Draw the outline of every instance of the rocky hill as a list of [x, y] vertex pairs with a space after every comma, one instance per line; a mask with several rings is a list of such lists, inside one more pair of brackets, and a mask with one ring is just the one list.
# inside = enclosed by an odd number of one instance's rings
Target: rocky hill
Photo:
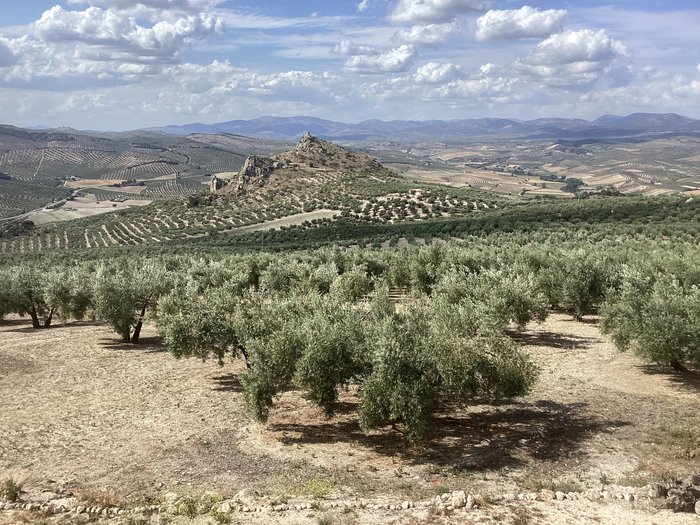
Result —
[[230, 194], [242, 192], [261, 187], [278, 187], [282, 185], [294, 184], [301, 179], [309, 182], [315, 179], [326, 180], [330, 177], [336, 177], [349, 172], [379, 173], [386, 174], [387, 170], [372, 157], [358, 152], [354, 152], [313, 136], [310, 132], [306, 132], [295, 147], [290, 150], [273, 157], [249, 156], [239, 172], [228, 176], [213, 175], [209, 189], [214, 193]]

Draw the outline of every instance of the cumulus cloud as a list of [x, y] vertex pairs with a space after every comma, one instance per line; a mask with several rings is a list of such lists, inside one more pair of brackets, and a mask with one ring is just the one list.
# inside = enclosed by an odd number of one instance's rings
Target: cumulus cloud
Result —
[[433, 45], [446, 42], [457, 30], [457, 24], [453, 22], [452, 23], [440, 24], [414, 25], [410, 28], [398, 30], [393, 36], [394, 41], [417, 45]]
[[554, 35], [542, 41], [526, 56], [517, 60], [513, 66], [515, 70], [523, 74], [543, 79], [551, 86], [569, 87], [580, 86], [594, 82], [604, 75], [613, 73], [620, 82], [625, 76], [619, 73], [624, 70], [619, 61], [630, 54], [625, 44], [610, 37], [604, 30], [594, 31], [590, 29], [576, 30]]
[[377, 55], [360, 55], [352, 56], [346, 61], [345, 68], [350, 71], [367, 74], [377, 74], [401, 72], [406, 71], [411, 64], [416, 55], [416, 49], [412, 46], [406, 45], [402, 45], [387, 52]]
[[515, 10], [490, 10], [477, 19], [476, 39], [480, 41], [517, 39], [526, 38], [543, 38], [555, 33], [561, 32], [567, 14], [567, 10], [541, 10], [527, 6]]
[[453, 21], [458, 15], [468, 12], [481, 11], [489, 6], [487, 0], [399, 0], [391, 12], [389, 18], [392, 22], [402, 24], [420, 24], [445, 23]]
[[[180, 18], [174, 22], [166, 21], [159, 22], [150, 27], [138, 25], [135, 19], [110, 10], [106, 10], [96, 7], [90, 7], [83, 11], [67, 11], [57, 5], [42, 14], [41, 18], [33, 24], [34, 33], [43, 41], [58, 43], [78, 43], [105, 47], [142, 56], [173, 58], [182, 46], [189, 42], [200, 39], [223, 29], [221, 20], [210, 15], [202, 14]], [[102, 49], [101, 54], [106, 54]]]
[[348, 56], [357, 55], [376, 55], [380, 52], [375, 48], [371, 46], [359, 45], [349, 40], [344, 40], [332, 47], [332, 52], [335, 54]]
[[582, 29], [577, 31], [567, 31], [563, 33], [553, 35], [539, 43], [535, 49], [522, 61], [531, 65], [570, 64], [578, 62], [597, 62], [611, 60], [618, 57], [627, 56], [630, 52], [625, 44], [612, 38], [603, 30]]
[[419, 67], [415, 73], [414, 78], [417, 83], [428, 84], [442, 84], [454, 80], [459, 77], [461, 70], [459, 66], [449, 63], [445, 63], [429, 62]]

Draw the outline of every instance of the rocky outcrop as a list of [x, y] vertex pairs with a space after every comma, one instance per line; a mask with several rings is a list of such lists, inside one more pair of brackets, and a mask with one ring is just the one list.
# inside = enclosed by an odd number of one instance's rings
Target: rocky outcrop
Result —
[[216, 175], [213, 175], [210, 182], [210, 191], [211, 193], [215, 193], [221, 189], [226, 185], [226, 181], [217, 177]]
[[243, 166], [240, 170], [237, 175], [231, 178], [221, 178], [216, 175], [213, 175], [210, 182], [210, 193], [226, 192], [240, 192], [255, 186], [262, 186], [278, 165], [273, 159], [259, 156], [250, 156], [246, 160]]
[[210, 181], [210, 192], [237, 193], [256, 187], [263, 187], [275, 170], [292, 175], [300, 172], [315, 173], [316, 171], [342, 173], [351, 171], [358, 172], [374, 172], [382, 167], [376, 160], [365, 154], [350, 151], [336, 145], [313, 136], [308, 131], [301, 138], [296, 146], [290, 150], [275, 157], [249, 156], [238, 174], [229, 180], [214, 175]]
[[251, 156], [246, 159], [244, 164], [239, 173], [235, 189], [237, 192], [245, 189], [251, 186], [261, 186], [277, 166], [273, 159], [267, 157]]

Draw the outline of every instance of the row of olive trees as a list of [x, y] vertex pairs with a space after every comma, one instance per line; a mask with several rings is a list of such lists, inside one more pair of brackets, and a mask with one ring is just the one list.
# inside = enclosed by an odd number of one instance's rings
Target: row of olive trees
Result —
[[417, 441], [424, 437], [430, 416], [447, 403], [464, 405], [477, 397], [503, 398], [525, 394], [536, 379], [536, 368], [499, 326], [518, 315], [524, 316], [522, 303], [505, 301], [495, 319], [471, 297], [457, 304], [445, 299], [417, 301], [398, 310], [389, 299], [387, 287], [376, 291], [369, 303], [353, 303], [328, 294], [293, 294], [272, 300], [269, 294], [242, 291], [236, 286], [204, 290], [192, 286], [174, 289], [160, 300], [156, 322], [175, 356], [207, 358], [212, 355], [221, 361], [227, 355], [244, 357], [249, 367], [242, 378], [247, 406], [256, 420], [265, 421], [278, 393], [290, 388], [300, 389], [329, 416], [336, 410], [340, 390], [353, 384], [358, 386], [360, 423], [365, 430], [393, 423], [402, 423], [407, 440]]
[[[493, 268], [475, 272], [467, 268], [451, 268], [427, 289], [411, 287], [416, 298], [398, 309], [389, 298], [389, 285], [402, 284], [393, 280], [391, 270], [394, 260], [347, 259], [335, 253], [312, 254], [313, 260], [290, 256], [258, 261], [242, 260], [236, 265], [219, 262], [196, 264], [178, 276], [178, 284], [158, 300], [156, 323], [171, 352], [178, 357], [216, 358], [221, 364], [226, 356], [245, 358], [248, 368], [242, 378], [247, 406], [255, 419], [266, 421], [276, 395], [287, 388], [299, 388], [330, 417], [336, 410], [340, 389], [356, 384], [360, 398], [359, 419], [364, 429], [402, 422], [406, 438], [414, 442], [424, 437], [431, 415], [446, 404], [466, 404], [476, 398], [502, 398], [525, 394], [536, 379], [536, 368], [506, 333], [511, 326], [522, 328], [532, 320], [544, 320], [548, 302], [532, 272]], [[427, 250], [419, 260], [426, 276], [440, 260]], [[258, 274], [251, 280], [251, 268]]]
[[83, 318], [90, 305], [90, 296], [81, 283], [81, 271], [51, 268], [39, 268], [23, 265], [0, 270], [0, 314], [5, 315], [12, 313], [30, 316], [33, 328], [50, 327], [54, 319]]
[[[532, 320], [543, 320], [551, 307], [563, 308], [579, 318], [602, 307], [603, 326], [621, 349], [631, 348], [649, 360], [681, 369], [688, 364], [699, 364], [698, 345], [700, 271], [695, 270], [696, 255], [645, 254], [645, 261], [625, 250], [557, 250], [509, 245], [471, 247], [446, 244], [393, 252], [322, 250], [281, 255], [265, 254], [215, 258], [118, 259], [61, 268], [17, 266], [0, 271], [0, 310], [31, 315], [34, 327], [49, 326], [52, 318], [81, 318], [86, 315], [108, 322], [124, 341], [137, 343], [145, 317], [152, 316], [172, 353], [178, 357], [244, 357], [249, 368], [242, 378], [247, 406], [256, 418], [265, 420], [277, 394], [288, 388], [300, 388], [329, 416], [336, 410], [340, 388], [358, 386], [360, 421], [364, 429], [400, 422], [409, 441], [422, 439], [431, 415], [447, 403], [466, 404], [475, 398], [516, 396], [528, 391], [537, 370], [508, 335], [510, 330], [523, 328]], [[388, 287], [408, 287], [414, 299], [398, 309], [389, 299]]]
[[0, 314], [5, 315], [12, 313], [30, 317], [34, 328], [49, 328], [57, 317], [64, 322], [69, 319], [79, 320], [88, 316], [108, 322], [125, 342], [138, 343], [142, 326], [149, 308], [154, 307], [161, 293], [169, 289], [171, 280], [167, 271], [158, 263], [139, 262], [138, 264], [90, 264], [65, 267], [43, 267], [20, 265], [0, 270]]
[[670, 366], [679, 372], [687, 372], [688, 365], [700, 368], [700, 280], [688, 272], [677, 275], [645, 271], [639, 268], [625, 268], [619, 289], [612, 291], [602, 308], [601, 317], [601, 329], [610, 335], [614, 343], [622, 351], [631, 350], [646, 360], [664, 366]]

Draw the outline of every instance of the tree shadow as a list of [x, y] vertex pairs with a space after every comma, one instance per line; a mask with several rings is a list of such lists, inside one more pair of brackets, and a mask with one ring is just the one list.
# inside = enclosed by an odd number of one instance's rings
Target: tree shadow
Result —
[[239, 378], [239, 374], [235, 373], [227, 374], [214, 377], [211, 379], [217, 384], [211, 390], [222, 392], [228, 392], [243, 393], [244, 388]]
[[8, 330], [5, 332], [18, 333], [38, 333], [48, 331], [58, 331], [70, 328], [90, 326], [104, 326], [105, 322], [91, 321], [87, 320], [79, 321], [70, 321], [63, 323], [58, 320], [52, 323], [50, 327], [44, 327], [43, 325], [38, 328], [33, 328], [31, 319], [27, 318], [27, 319], [12, 320], [6, 321], [0, 321], [0, 327], [7, 326], [15, 326], [22, 327]]
[[[586, 403], [562, 403], [546, 400], [533, 403], [513, 403], [503, 406], [483, 405], [474, 407], [457, 415], [453, 412], [436, 414], [430, 422], [425, 442], [416, 447], [409, 446], [400, 431], [394, 427], [388, 427], [366, 434], [360, 428], [356, 417], [307, 424], [296, 422], [270, 423], [267, 428], [278, 433], [280, 441], [287, 445], [331, 444], [346, 441], [387, 456], [396, 456], [415, 464], [428, 464], [466, 471], [485, 471], [518, 466], [530, 460], [553, 462], [576, 456], [584, 442], [595, 434], [612, 432], [614, 428], [630, 425], [627, 421], [597, 418], [586, 412]], [[358, 409], [355, 402], [344, 408], [349, 412]]]
[[675, 386], [682, 390], [695, 394], [700, 393], [700, 370], [691, 370], [686, 373], [680, 373], [670, 368], [666, 368], [650, 364], [644, 365], [637, 365], [637, 368], [646, 374], [654, 376], [660, 376], [666, 379]]
[[19, 326], [31, 325], [31, 319], [27, 318], [21, 318], [19, 319], [0, 319], [0, 327]]
[[533, 346], [545, 346], [560, 349], [586, 349], [599, 340], [591, 337], [572, 336], [548, 331], [538, 331], [536, 332], [509, 332], [509, 336], [514, 340], [524, 345]]
[[168, 350], [162, 338], [157, 336], [151, 337], [141, 337], [139, 344], [125, 343], [119, 339], [107, 338], [102, 338], [100, 341], [100, 346], [106, 349], [116, 351], [125, 351], [149, 353], [158, 353], [167, 352]]

